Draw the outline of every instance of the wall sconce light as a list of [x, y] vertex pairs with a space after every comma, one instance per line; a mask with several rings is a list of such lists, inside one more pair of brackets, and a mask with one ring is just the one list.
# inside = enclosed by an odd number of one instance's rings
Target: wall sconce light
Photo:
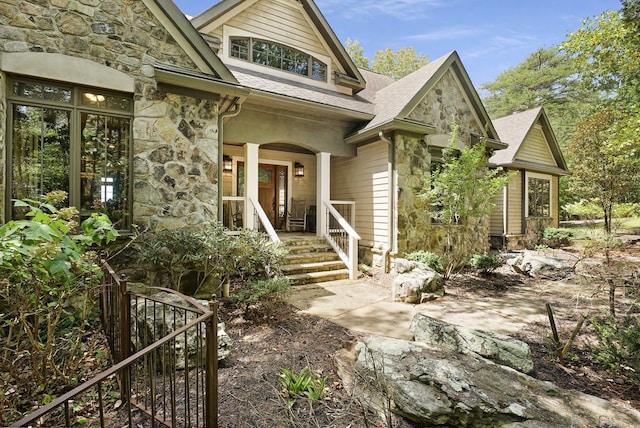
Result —
[[296, 162], [294, 168], [294, 173], [295, 177], [304, 177], [304, 165], [298, 162]]
[[233, 166], [232, 159], [230, 156], [226, 155], [224, 155], [223, 158], [223, 171], [226, 172], [232, 172]]

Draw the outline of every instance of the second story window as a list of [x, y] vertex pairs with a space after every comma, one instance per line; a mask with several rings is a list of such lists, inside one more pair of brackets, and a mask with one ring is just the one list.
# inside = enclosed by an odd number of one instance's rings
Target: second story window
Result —
[[232, 37], [230, 40], [230, 56], [235, 58], [278, 69], [295, 74], [309, 77], [315, 80], [327, 82], [327, 65], [313, 56], [307, 54], [289, 47], [275, 43], [248, 37]]

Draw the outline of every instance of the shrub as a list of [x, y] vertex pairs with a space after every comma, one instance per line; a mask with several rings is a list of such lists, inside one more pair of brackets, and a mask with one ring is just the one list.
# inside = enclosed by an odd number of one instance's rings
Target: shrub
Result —
[[557, 248], [564, 247], [570, 245], [572, 240], [575, 236], [574, 232], [568, 229], [558, 228], [545, 228], [543, 234], [543, 242], [547, 245], [552, 248]]
[[118, 235], [107, 216], [95, 213], [80, 225], [81, 233], [76, 234], [78, 211], [74, 208], [55, 208], [67, 195], [63, 192], [52, 192], [39, 201], [32, 200], [16, 201], [14, 205], [27, 211], [25, 220], [13, 220], [0, 227], [0, 309], [0, 334], [3, 344], [3, 351], [0, 360], [1, 369], [14, 379], [25, 396], [34, 390], [53, 391], [70, 384], [71, 379], [78, 376], [77, 369], [84, 355], [85, 335], [95, 314], [101, 270], [96, 263], [96, 253], [86, 250], [91, 246], [112, 242]]
[[426, 264], [431, 268], [440, 273], [444, 272], [445, 269], [444, 262], [441, 256], [431, 252], [421, 250], [419, 251], [413, 252], [405, 255], [406, 260], [415, 261]]
[[141, 259], [157, 266], [169, 274], [172, 288], [194, 296], [207, 284], [217, 283], [218, 287], [233, 277], [239, 277], [246, 280], [271, 277], [280, 273], [280, 261], [286, 251], [281, 244], [272, 242], [266, 234], [251, 230], [243, 230], [237, 235], [229, 235], [221, 224], [208, 223], [192, 228], [165, 230], [143, 234], [140, 255]]
[[486, 274], [492, 272], [503, 264], [503, 261], [501, 257], [497, 255], [490, 254], [486, 253], [481, 254], [477, 254], [472, 257], [469, 262], [469, 265], [476, 270]]
[[591, 323], [599, 339], [599, 343], [591, 347], [592, 354], [605, 368], [614, 373], [618, 373], [625, 368], [626, 374], [636, 379], [640, 378], [640, 319], [636, 316], [627, 315], [620, 324], [616, 323], [615, 319], [610, 316], [606, 317], [595, 317], [591, 319]]
[[233, 293], [232, 300], [239, 304], [243, 305], [246, 313], [250, 306], [259, 303], [265, 305], [282, 299], [286, 294], [290, 292], [291, 286], [290, 281], [285, 278], [271, 278], [262, 280], [249, 280], [246, 285]]

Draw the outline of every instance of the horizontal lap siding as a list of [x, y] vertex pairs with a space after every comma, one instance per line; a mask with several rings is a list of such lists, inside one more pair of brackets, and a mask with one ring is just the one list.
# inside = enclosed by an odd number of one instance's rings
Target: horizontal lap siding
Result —
[[519, 170], [511, 178], [508, 185], [508, 197], [507, 210], [508, 220], [507, 222], [508, 226], [507, 234], [522, 234], [522, 212], [523, 208], [522, 191], [522, 181], [523, 179], [522, 174]]
[[[309, 22], [305, 17], [305, 13], [296, 1], [290, 0], [262, 0], [229, 20], [225, 24], [248, 32], [256, 37], [280, 43], [284, 45], [298, 49], [307, 53], [331, 56]], [[222, 28], [218, 28], [212, 34], [222, 39]], [[331, 64], [334, 70], [341, 69], [335, 62]]]
[[490, 217], [490, 233], [496, 235], [501, 235], [503, 232], [503, 224], [504, 192], [501, 190], [497, 196], [491, 200], [494, 205]]
[[540, 125], [536, 125], [518, 151], [516, 158], [518, 160], [534, 162], [540, 164], [557, 166], [555, 161]]
[[344, 158], [332, 159], [331, 198], [335, 200], [352, 200], [356, 202], [356, 230], [360, 235], [364, 244], [379, 248], [387, 246], [389, 227], [389, 202], [388, 147], [386, 143], [380, 142], [359, 148], [357, 158]]

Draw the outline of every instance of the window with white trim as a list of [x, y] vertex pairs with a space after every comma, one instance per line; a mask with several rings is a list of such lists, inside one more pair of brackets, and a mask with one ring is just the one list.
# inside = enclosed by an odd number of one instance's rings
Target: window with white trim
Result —
[[319, 81], [327, 82], [327, 65], [318, 59], [310, 55], [290, 47], [280, 44], [250, 37], [230, 37], [230, 56], [239, 59], [303, 76]]
[[[94, 212], [105, 212], [119, 229], [129, 228], [131, 167], [130, 156], [133, 101], [131, 96], [106, 92], [101, 90], [69, 86], [56, 83], [35, 81], [15, 78], [9, 81], [8, 93], [9, 181], [7, 188], [9, 199], [36, 199], [40, 196], [54, 190], [63, 190], [69, 194], [68, 204], [79, 208], [82, 220]], [[24, 211], [14, 207], [7, 207], [11, 218], [16, 219], [24, 216]]]

